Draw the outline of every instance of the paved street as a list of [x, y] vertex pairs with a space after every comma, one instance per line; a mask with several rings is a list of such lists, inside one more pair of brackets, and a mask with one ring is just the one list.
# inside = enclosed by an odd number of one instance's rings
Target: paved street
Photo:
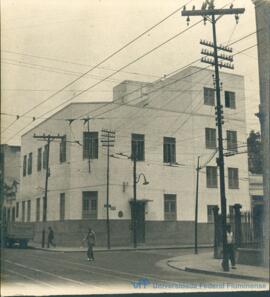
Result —
[[[178, 250], [166, 250], [106, 252], [97, 252], [95, 255], [96, 258], [94, 262], [88, 262], [84, 253], [80, 252], [71, 252], [67, 253], [57, 252], [48, 252], [40, 250], [28, 249], [24, 250], [18, 249], [5, 249], [3, 254], [4, 258], [2, 265], [2, 295], [21, 294], [61, 294], [88, 293], [121, 292], [133, 291], [134, 292], [149, 292], [149, 290], [173, 291], [181, 290], [178, 288], [164, 288], [164, 286], [172, 286], [182, 284], [182, 290], [190, 290], [202, 285], [209, 286], [223, 286], [224, 283], [231, 284], [244, 284], [249, 282], [240, 280], [210, 276], [203, 274], [194, 274], [189, 272], [179, 271], [169, 267], [168, 268], [166, 259], [176, 256], [185, 255], [192, 253], [192, 249]], [[146, 280], [146, 287], [137, 288], [137, 284], [138, 280], [143, 278]]]

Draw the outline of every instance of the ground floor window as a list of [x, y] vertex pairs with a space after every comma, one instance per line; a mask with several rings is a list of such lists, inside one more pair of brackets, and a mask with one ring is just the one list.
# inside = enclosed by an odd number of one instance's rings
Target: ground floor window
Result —
[[60, 220], [64, 220], [65, 218], [65, 193], [60, 193]]
[[85, 219], [97, 219], [97, 208], [98, 192], [96, 191], [85, 191], [83, 192], [82, 203], [82, 218]]
[[45, 197], [43, 197], [43, 221], [46, 221], [47, 219], [47, 198]]
[[29, 199], [27, 202], [27, 222], [30, 222], [31, 216], [31, 202]]
[[164, 220], [176, 220], [177, 215], [176, 214], [176, 195], [174, 194], [164, 194]]
[[36, 220], [37, 222], [40, 221], [40, 198], [37, 198], [36, 203]]
[[23, 201], [22, 204], [22, 222], [25, 222], [25, 201]]

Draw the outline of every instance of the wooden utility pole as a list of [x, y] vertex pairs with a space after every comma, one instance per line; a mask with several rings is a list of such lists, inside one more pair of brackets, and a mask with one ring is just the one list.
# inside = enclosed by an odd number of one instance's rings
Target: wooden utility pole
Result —
[[[205, 24], [208, 20], [212, 25], [213, 42], [200, 41], [200, 43], [206, 46], [213, 48], [214, 51], [203, 50], [202, 53], [206, 56], [201, 59], [202, 62], [215, 66], [215, 79], [216, 101], [216, 109], [218, 133], [218, 144], [219, 156], [217, 159], [217, 164], [219, 168], [220, 184], [221, 213], [222, 217], [223, 248], [223, 261], [222, 265], [224, 271], [229, 271], [229, 267], [227, 251], [226, 219], [226, 206], [225, 185], [224, 166], [223, 143], [222, 129], [223, 119], [223, 112], [220, 97], [220, 88], [219, 67], [233, 69], [233, 65], [229, 64], [232, 62], [232, 56], [227, 56], [218, 53], [218, 50], [232, 52], [231, 48], [217, 44], [216, 23], [223, 15], [235, 15], [236, 22], [238, 23], [240, 14], [244, 13], [245, 9], [243, 8], [238, 8], [234, 9], [232, 4], [229, 9], [215, 9], [214, 0], [207, 0], [202, 4], [202, 9], [196, 10], [194, 6], [192, 10], [186, 10], [186, 7], [182, 12], [182, 16], [187, 16], [187, 22], [190, 23], [190, 16], [202, 16]], [[230, 62], [219, 62], [219, 59], [228, 61]]]
[[134, 153], [133, 151], [132, 160], [133, 158], [133, 209], [132, 207], [133, 213], [133, 243], [135, 249], [137, 246], [137, 175], [137, 170], [136, 166], [137, 161], [137, 157], [136, 148]]
[[[35, 133], [33, 137], [39, 139], [46, 141], [47, 141], [46, 162], [46, 166], [45, 171], [46, 169], [45, 182], [45, 191], [43, 203], [43, 214], [42, 218], [44, 223], [47, 219], [47, 205], [48, 187], [48, 182], [50, 174], [49, 165], [50, 145], [51, 141], [55, 140], [56, 139], [64, 139], [62, 138], [64, 137], [59, 135], [55, 136], [49, 134], [49, 135], [42, 134], [44, 135], [37, 135]], [[43, 223], [42, 238], [42, 244], [41, 242], [42, 248], [44, 248], [45, 244], [45, 227]]]
[[197, 163], [197, 167], [196, 169], [197, 173], [196, 186], [196, 191], [195, 208], [195, 241], [194, 250], [195, 254], [198, 254], [198, 244], [197, 235], [198, 217], [198, 200], [199, 182], [199, 171], [201, 168], [200, 169], [199, 164], [200, 156], [198, 156]]
[[111, 206], [109, 203], [109, 188], [110, 182], [109, 184], [110, 170], [110, 161], [109, 163], [110, 157], [110, 147], [112, 147], [114, 146], [115, 138], [115, 132], [110, 130], [102, 129], [102, 138], [101, 143], [102, 141], [102, 146], [107, 148], [107, 191], [106, 204], [104, 205], [106, 208], [106, 214], [107, 236], [107, 248], [110, 249], [110, 226], [109, 209]]

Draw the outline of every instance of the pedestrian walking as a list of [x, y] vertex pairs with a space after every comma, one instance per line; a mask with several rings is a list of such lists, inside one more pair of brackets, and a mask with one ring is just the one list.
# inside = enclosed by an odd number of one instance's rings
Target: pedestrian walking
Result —
[[94, 260], [93, 247], [95, 246], [96, 238], [95, 232], [90, 228], [89, 227], [88, 232], [86, 236], [83, 240], [87, 242], [88, 248], [87, 253], [87, 257], [88, 261], [92, 261]]
[[54, 232], [52, 228], [50, 226], [48, 229], [48, 234], [47, 247], [49, 248], [51, 244], [53, 247], [56, 247], [56, 244], [54, 242]]
[[226, 229], [227, 241], [227, 254], [229, 259], [230, 259], [232, 267], [232, 269], [236, 269], [235, 262], [235, 256], [234, 241], [234, 237], [233, 233], [231, 229], [231, 225], [227, 225]]

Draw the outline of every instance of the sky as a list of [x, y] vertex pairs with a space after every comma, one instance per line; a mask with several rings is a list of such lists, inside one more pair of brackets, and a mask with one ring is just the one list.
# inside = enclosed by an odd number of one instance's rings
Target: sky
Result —
[[[203, 1], [191, 0], [51, 0], [1, 0], [1, 143], [7, 143], [11, 145], [20, 145], [20, 136], [44, 119], [65, 106], [64, 101], [75, 102], [107, 101], [112, 100], [112, 88], [123, 80], [154, 81], [161, 77], [189, 64], [200, 57], [201, 46], [199, 43], [200, 39], [212, 40], [212, 31], [211, 24], [194, 24], [202, 19], [198, 17], [191, 17], [190, 27], [187, 26], [186, 18], [181, 16], [181, 11], [171, 14], [184, 5], [190, 10], [194, 4], [198, 10]], [[245, 81], [247, 133], [252, 129], [259, 131], [259, 121], [254, 114], [258, 111], [259, 95], [256, 27], [254, 6], [251, 0], [215, 0], [215, 6], [221, 8], [232, 3], [236, 7], [245, 7], [245, 12], [240, 18], [238, 26], [233, 15], [225, 16], [220, 19], [217, 26], [218, 43], [227, 44], [234, 43], [232, 46], [235, 54], [240, 51], [245, 50], [234, 57], [235, 69], [228, 72], [244, 75]], [[106, 61], [92, 71], [90, 69], [148, 29], [170, 15], [166, 20]], [[182, 31], [183, 33], [109, 78], [101, 82], [106, 77]], [[198, 62], [194, 66], [206, 67], [204, 63]], [[88, 74], [79, 79], [81, 75], [88, 71]], [[89, 88], [80, 95], [79, 93]], [[249, 34], [250, 36], [240, 40]]]

